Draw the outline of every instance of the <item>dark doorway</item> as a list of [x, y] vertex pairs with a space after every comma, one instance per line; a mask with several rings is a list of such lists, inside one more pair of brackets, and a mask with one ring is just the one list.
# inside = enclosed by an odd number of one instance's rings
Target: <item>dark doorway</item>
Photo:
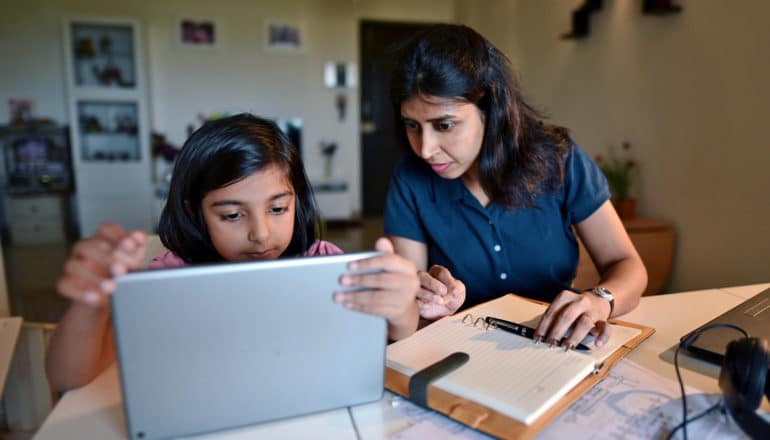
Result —
[[389, 94], [391, 72], [394, 66], [397, 49], [409, 38], [432, 24], [425, 23], [410, 23], [361, 21], [361, 131], [362, 185], [363, 217], [382, 216], [388, 186], [393, 169], [403, 153], [397, 141], [395, 120]]

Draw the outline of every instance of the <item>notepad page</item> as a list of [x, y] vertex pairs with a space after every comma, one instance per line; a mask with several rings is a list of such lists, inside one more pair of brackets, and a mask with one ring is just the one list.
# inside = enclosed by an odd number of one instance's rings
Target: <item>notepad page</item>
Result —
[[[469, 312], [476, 317], [492, 316], [523, 324], [536, 328], [542, 316], [546, 309], [545, 305], [526, 300], [513, 295], [506, 295], [479, 305], [459, 314], [460, 318]], [[616, 325], [612, 325], [609, 339], [599, 350], [592, 344], [588, 344], [592, 349], [587, 355], [592, 357], [597, 365], [602, 362], [619, 348], [640, 334], [641, 330], [636, 328]]]
[[527, 424], [533, 421], [590, 373], [594, 367], [594, 361], [591, 357], [542, 344], [536, 345], [530, 340], [517, 335], [498, 330], [487, 331], [462, 322], [462, 317], [445, 317], [410, 337], [390, 345], [387, 350], [387, 366], [409, 376], [457, 351], [468, 353], [470, 358], [466, 364], [433, 384], [446, 391], [479, 403]]

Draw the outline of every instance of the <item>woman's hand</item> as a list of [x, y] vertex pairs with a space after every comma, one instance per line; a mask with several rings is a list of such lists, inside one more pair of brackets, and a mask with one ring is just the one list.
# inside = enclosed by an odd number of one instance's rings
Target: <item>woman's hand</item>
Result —
[[407, 336], [416, 330], [418, 319], [416, 295], [420, 287], [420, 283], [415, 266], [411, 261], [394, 253], [392, 242], [385, 238], [379, 238], [374, 247], [385, 254], [348, 263], [348, 269], [352, 271], [379, 271], [366, 274], [345, 274], [340, 277], [340, 284], [346, 287], [361, 287], [365, 289], [358, 291], [335, 292], [334, 301], [350, 309], [383, 317], [388, 321], [390, 339], [399, 339]]
[[546, 311], [535, 331], [535, 340], [545, 342], [549, 344], [557, 344], [571, 328], [571, 332], [561, 346], [567, 348], [574, 348], [590, 333], [595, 335], [594, 345], [598, 348], [604, 345], [610, 337], [611, 328], [606, 321], [609, 317], [610, 311], [610, 304], [605, 300], [590, 293], [579, 294], [568, 291], [562, 291], [557, 296]]
[[61, 295], [74, 301], [96, 307], [103, 307], [107, 301], [107, 296], [117, 288], [113, 277], [141, 267], [144, 256], [146, 244], [146, 233], [137, 230], [130, 232], [125, 231], [121, 226], [111, 223], [104, 223], [92, 237], [76, 242], [71, 254], [64, 264], [64, 273], [58, 280], [57, 289]]
[[421, 317], [426, 319], [433, 320], [449, 315], [453, 314], [458, 310], [465, 300], [466, 290], [464, 283], [454, 278], [446, 267], [438, 265], [434, 265], [427, 271], [419, 271], [421, 287], [417, 295], [418, 305]]

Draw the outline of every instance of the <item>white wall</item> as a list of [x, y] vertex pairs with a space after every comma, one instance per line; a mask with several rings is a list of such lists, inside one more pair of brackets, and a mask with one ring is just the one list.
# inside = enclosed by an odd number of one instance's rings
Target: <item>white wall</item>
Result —
[[569, 30], [571, 11], [583, 1], [460, 0], [457, 6], [459, 19], [480, 31], [509, 55], [518, 70], [529, 100], [558, 123], [571, 128], [575, 139], [592, 154], [605, 153], [609, 145], [629, 140], [642, 175], [638, 191], [641, 214], [670, 221], [678, 233], [673, 276], [668, 290], [673, 291], [770, 281], [770, 202], [767, 192], [770, 187], [770, 125], [765, 120], [770, 114], [770, 59], [768, 55], [770, 2], [759, 0], [728, 2], [717, 0], [679, 1], [684, 9], [679, 15], [662, 17], [642, 16], [640, 0], [606, 1], [604, 9], [592, 15], [590, 36], [582, 41], [562, 41], [558, 37]]
[[[339, 141], [339, 148], [335, 156], [336, 176], [350, 182], [352, 204], [356, 212], [361, 207], [360, 180], [359, 88], [345, 90], [348, 100], [347, 118], [342, 122], [338, 120], [335, 102], [336, 91], [322, 86], [322, 66], [325, 61], [359, 61], [359, 19], [414, 21], [452, 21], [455, 15], [454, 1], [424, 0], [417, 2], [406, 0], [231, 0], [215, 2], [199, 0], [136, 1], [98, 0], [31, 0], [24, 2], [2, 2], [0, 11], [0, 121], [8, 121], [7, 100], [12, 97], [33, 99], [37, 114], [67, 123], [60, 21], [65, 16], [130, 17], [141, 21], [145, 32], [144, 39], [152, 129], [167, 134], [171, 142], [180, 145], [185, 140], [187, 124], [198, 124], [197, 113], [250, 111], [265, 116], [300, 117], [304, 120], [303, 151], [306, 167], [311, 178], [323, 176], [323, 157], [318, 143], [323, 139]], [[264, 51], [264, 22], [269, 19], [294, 21], [304, 24], [306, 47], [299, 55]], [[174, 38], [178, 20], [182, 17], [216, 19], [222, 41], [217, 49], [183, 48]]]
[[[641, 16], [638, 0], [615, 0], [591, 17], [592, 34], [584, 41], [562, 41], [557, 37], [569, 29], [571, 11], [583, 1], [475, 0], [288, 0], [170, 1], [32, 0], [0, 3], [0, 121], [8, 120], [7, 98], [33, 98], [38, 113], [66, 122], [60, 17], [67, 15], [134, 17], [143, 21], [153, 129], [168, 134], [172, 142], [182, 143], [187, 123], [195, 122], [197, 112], [250, 110], [263, 115], [300, 116], [305, 120], [305, 161], [311, 177], [323, 174], [318, 141], [327, 137], [341, 142], [335, 165], [341, 177], [351, 180], [355, 207], [360, 208], [358, 89], [347, 91], [349, 104], [347, 120], [339, 124], [334, 106], [335, 92], [321, 87], [321, 64], [325, 60], [358, 61], [358, 22], [360, 18], [414, 21], [464, 21], [486, 35], [514, 60], [530, 100], [560, 124], [570, 127], [577, 141], [593, 154], [603, 153], [608, 145], [630, 140], [642, 173], [638, 193], [641, 213], [671, 222], [679, 233], [671, 290], [694, 289], [770, 280], [770, 203], [764, 192], [770, 185], [770, 129], [763, 119], [770, 113], [770, 59], [768, 55], [770, 1], [725, 2], [718, 0], [680, 1], [685, 10], [679, 15], [666, 17]], [[301, 55], [264, 53], [262, 27], [268, 18], [304, 21], [308, 38], [307, 50]], [[179, 49], [171, 34], [179, 17], [217, 18], [224, 41], [219, 50]]]

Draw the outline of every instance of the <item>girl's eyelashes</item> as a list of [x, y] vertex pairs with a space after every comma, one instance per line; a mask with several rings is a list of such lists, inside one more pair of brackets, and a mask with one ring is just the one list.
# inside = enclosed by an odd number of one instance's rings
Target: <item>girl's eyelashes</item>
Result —
[[284, 213], [288, 211], [288, 206], [274, 206], [276, 207], [271, 207], [268, 211], [269, 214], [274, 215], [279, 215]]
[[235, 221], [239, 219], [243, 216], [241, 213], [237, 212], [233, 213], [232, 213], [221, 215], [220, 214], [220, 219], [224, 221]]
[[416, 122], [409, 120], [403, 120], [403, 122], [404, 126], [407, 131], [415, 131], [419, 130], [419, 126]]

